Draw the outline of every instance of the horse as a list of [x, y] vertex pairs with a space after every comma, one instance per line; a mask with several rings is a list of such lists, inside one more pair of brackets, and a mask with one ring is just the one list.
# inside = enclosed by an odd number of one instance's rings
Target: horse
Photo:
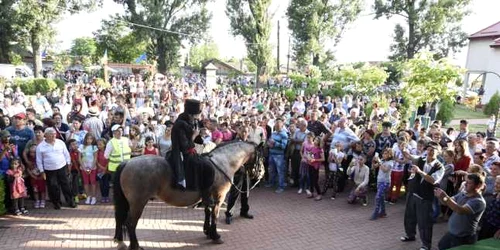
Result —
[[[168, 204], [179, 207], [186, 207], [196, 205], [201, 199], [200, 192], [174, 189], [172, 184], [173, 169], [164, 157], [147, 155], [133, 158], [125, 162], [122, 162], [115, 173], [113, 184], [113, 188], [116, 226], [114, 240], [119, 244], [118, 249], [127, 248], [123, 240], [124, 232], [128, 232], [130, 243], [129, 250], [135, 250], [140, 249], [136, 234], [136, 227], [144, 208], [150, 199], [155, 198], [162, 200]], [[257, 178], [262, 178], [264, 170], [262, 151], [263, 144], [257, 145], [251, 142], [237, 141], [217, 146], [209, 153], [201, 155], [207, 158], [215, 168], [214, 180], [209, 189], [214, 202], [214, 207], [205, 206], [205, 219], [203, 227], [204, 234], [216, 244], [222, 244], [221, 236], [217, 232], [217, 221], [221, 205], [231, 187], [234, 174], [244, 165], [249, 173], [253, 174]]]

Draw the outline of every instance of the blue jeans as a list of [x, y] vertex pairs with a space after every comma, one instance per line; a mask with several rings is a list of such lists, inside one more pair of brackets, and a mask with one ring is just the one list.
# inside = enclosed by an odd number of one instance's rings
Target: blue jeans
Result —
[[278, 188], [285, 188], [285, 159], [283, 154], [270, 154], [269, 157], [269, 184], [274, 185], [278, 184]]
[[98, 179], [100, 186], [101, 196], [104, 198], [108, 198], [109, 196], [110, 184], [111, 176], [108, 172], [100, 177], [98, 177]]
[[307, 163], [301, 162], [300, 163], [300, 169], [299, 174], [300, 172], [299, 185], [299, 189], [309, 189], [311, 185], [310, 184], [309, 172]]
[[375, 199], [375, 209], [374, 214], [377, 215], [385, 214], [385, 197], [388, 189], [390, 185], [390, 183], [382, 182], [378, 182], [377, 185], [377, 191]]
[[434, 196], [433, 203], [433, 215], [432, 213], [433, 221], [435, 222], [439, 216], [441, 212], [441, 207], [439, 202], [437, 198], [435, 197]]

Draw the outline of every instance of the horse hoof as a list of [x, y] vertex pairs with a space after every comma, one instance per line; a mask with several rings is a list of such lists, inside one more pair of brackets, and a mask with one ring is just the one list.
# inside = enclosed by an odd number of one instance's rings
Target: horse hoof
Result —
[[222, 244], [225, 242], [223, 240], [219, 238], [220, 239], [212, 240], [213, 245], [214, 244]]
[[118, 243], [117, 249], [120, 250], [127, 250], [127, 245], [122, 241], [116, 241], [114, 242]]

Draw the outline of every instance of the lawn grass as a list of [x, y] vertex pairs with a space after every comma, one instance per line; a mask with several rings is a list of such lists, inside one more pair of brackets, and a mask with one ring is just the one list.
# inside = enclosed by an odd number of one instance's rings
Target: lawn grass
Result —
[[453, 112], [454, 116], [453, 118], [454, 120], [467, 119], [488, 119], [489, 117], [482, 112], [482, 110], [475, 111], [463, 105], [459, 105], [457, 104]]
[[[487, 125], [485, 124], [469, 124], [469, 129], [470, 133], [482, 132], [486, 133], [487, 127]], [[458, 131], [459, 129], [459, 125], [452, 125], [453, 128]], [[497, 130], [496, 137], [499, 137], [500, 135], [500, 134]], [[446, 126], [447, 129], [450, 126]]]

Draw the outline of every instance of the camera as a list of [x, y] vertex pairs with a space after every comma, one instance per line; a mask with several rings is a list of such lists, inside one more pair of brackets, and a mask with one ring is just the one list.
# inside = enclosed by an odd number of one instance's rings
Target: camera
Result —
[[16, 141], [15, 140], [11, 138], [10, 140], [9, 138], [9, 144], [16, 144]]

